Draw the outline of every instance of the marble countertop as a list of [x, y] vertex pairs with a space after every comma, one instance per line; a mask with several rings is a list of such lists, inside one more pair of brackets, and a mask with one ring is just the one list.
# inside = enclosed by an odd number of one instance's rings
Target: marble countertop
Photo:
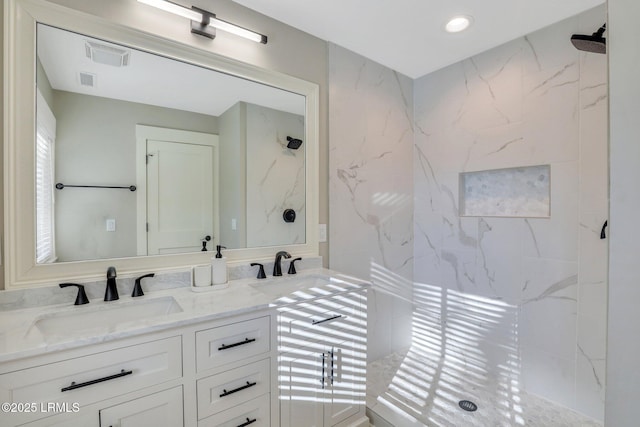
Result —
[[[0, 312], [0, 363], [23, 358], [169, 329], [246, 313], [294, 304], [308, 300], [361, 290], [371, 286], [368, 282], [327, 269], [319, 268], [301, 271], [295, 276], [261, 279], [245, 279], [231, 280], [227, 288], [195, 293], [191, 287], [182, 287], [145, 293], [142, 297], [133, 298], [121, 295], [118, 301], [105, 302], [101, 299], [92, 299], [89, 305], [74, 306], [73, 302]], [[119, 314], [121, 309], [171, 301], [171, 297], [178, 305], [177, 311], [140, 319], [129, 320]], [[72, 327], [62, 333], [50, 332], [41, 326], [46, 319], [62, 320], [62, 324], [75, 316], [86, 321], [71, 322]], [[175, 303], [170, 307], [176, 311]]]

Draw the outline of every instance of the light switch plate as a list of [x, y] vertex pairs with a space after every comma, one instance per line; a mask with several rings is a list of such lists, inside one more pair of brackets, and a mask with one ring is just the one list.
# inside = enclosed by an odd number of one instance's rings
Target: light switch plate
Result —
[[107, 219], [106, 222], [106, 231], [111, 232], [115, 232], [116, 230], [116, 220], [114, 219]]
[[318, 227], [318, 239], [319, 243], [323, 243], [327, 241], [327, 225], [325, 224], [319, 224]]

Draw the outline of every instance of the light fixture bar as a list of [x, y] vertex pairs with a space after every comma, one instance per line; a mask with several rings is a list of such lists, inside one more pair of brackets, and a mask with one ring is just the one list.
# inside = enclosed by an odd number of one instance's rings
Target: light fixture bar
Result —
[[203, 15], [195, 10], [189, 9], [168, 1], [162, 0], [137, 0], [142, 3], [185, 18], [195, 21], [201, 22], [203, 19]]
[[219, 19], [215, 18], [215, 14], [210, 20], [210, 24], [209, 25], [224, 31], [234, 34], [259, 43], [266, 44], [267, 42], [267, 36], [255, 32]]
[[236, 25], [216, 18], [216, 15], [207, 11], [194, 7], [190, 9], [184, 7], [166, 0], [137, 0], [140, 2], [157, 8], [161, 10], [192, 20], [192, 33], [215, 39], [215, 28], [219, 29], [265, 45], [267, 42], [267, 36], [261, 34]]

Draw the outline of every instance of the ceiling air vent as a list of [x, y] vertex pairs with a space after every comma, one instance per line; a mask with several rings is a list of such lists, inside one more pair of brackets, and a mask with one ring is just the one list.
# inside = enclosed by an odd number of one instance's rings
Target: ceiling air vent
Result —
[[86, 56], [94, 62], [107, 65], [119, 67], [123, 67], [129, 65], [130, 53], [128, 50], [118, 48], [111, 46], [89, 41], [85, 41], [85, 46]]
[[94, 74], [89, 73], [85, 72], [79, 72], [79, 82], [81, 86], [88, 87], [95, 87], [96, 85], [96, 75]]

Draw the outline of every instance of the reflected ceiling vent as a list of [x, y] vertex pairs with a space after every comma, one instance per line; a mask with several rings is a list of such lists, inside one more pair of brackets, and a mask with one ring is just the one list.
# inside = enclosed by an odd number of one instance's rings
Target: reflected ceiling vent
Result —
[[96, 85], [96, 81], [97, 77], [95, 74], [84, 72], [79, 72], [78, 77], [79, 75], [79, 82], [81, 86], [88, 87], [95, 87]]
[[107, 65], [119, 67], [123, 67], [128, 65], [130, 60], [130, 51], [90, 41], [85, 41], [86, 56], [93, 61], [97, 63]]

